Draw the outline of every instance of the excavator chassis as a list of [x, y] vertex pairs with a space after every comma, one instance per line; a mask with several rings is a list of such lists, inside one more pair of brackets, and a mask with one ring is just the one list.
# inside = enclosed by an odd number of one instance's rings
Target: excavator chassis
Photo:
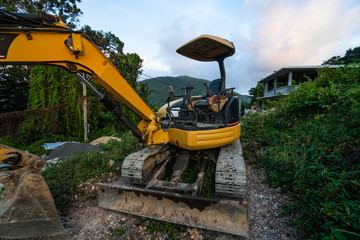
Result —
[[24, 152], [20, 150], [6, 146], [0, 144], [0, 159], [2, 164], [0, 166], [0, 182], [4, 185], [5, 189], [0, 195], [0, 238], [8, 238], [13, 239], [30, 237], [51, 236], [66, 233], [57, 213], [53, 198], [46, 183], [40, 174], [41, 169], [45, 166], [45, 161], [38, 156]]
[[[169, 162], [170, 158], [169, 154], [165, 154], [161, 149], [168, 151], [168, 145], [157, 149], [153, 152], [162, 152], [161, 166], [157, 168], [150, 179], [144, 180], [142, 185], [138, 176], [141, 175], [128, 170], [129, 165], [125, 158], [124, 163], [127, 169], [122, 169], [122, 177], [117, 183], [99, 183], [100, 196], [98, 206], [104, 208], [163, 221], [227, 233], [242, 236], [248, 236], [248, 204], [244, 202], [246, 181], [245, 172], [245, 167], [242, 155], [241, 143], [237, 140], [236, 142], [221, 148], [218, 159], [214, 159], [216, 163], [215, 190], [215, 198], [209, 198], [199, 196], [206, 172], [205, 167], [208, 161], [213, 159], [202, 159], [201, 168], [194, 183], [183, 183], [179, 181], [177, 171], [181, 171], [184, 165], [175, 163], [173, 168], [174, 172], [172, 179], [169, 181], [162, 180], [165, 174], [165, 170]], [[154, 159], [154, 155], [150, 154], [148, 148], [128, 157], [133, 160], [137, 156], [144, 156], [145, 151]], [[186, 153], [181, 152], [178, 156], [179, 162], [186, 163]], [[135, 180], [129, 177], [128, 171], [136, 175]], [[225, 167], [230, 165], [230, 168]]]

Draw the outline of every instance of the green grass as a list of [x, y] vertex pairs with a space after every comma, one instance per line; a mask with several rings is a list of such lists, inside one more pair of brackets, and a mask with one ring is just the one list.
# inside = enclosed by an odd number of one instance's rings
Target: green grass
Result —
[[[112, 172], [119, 172], [120, 170], [123, 159], [132, 152], [136, 151], [141, 149], [136, 138], [129, 134], [125, 134], [120, 137], [124, 140], [120, 142], [113, 140], [108, 142], [110, 143], [100, 145], [102, 151], [80, 155], [76, 155], [55, 164], [49, 168], [46, 169], [42, 174], [45, 180], [48, 185], [54, 199], [56, 205], [59, 209], [64, 210], [72, 202], [73, 196], [76, 192], [76, 186], [82, 182], [92, 178], [98, 177], [104, 174]], [[111, 160], [116, 161], [113, 166], [109, 167], [107, 163]]]
[[321, 71], [318, 78], [302, 85], [299, 89], [288, 97], [281, 100], [276, 105], [277, 110], [273, 112], [256, 114], [241, 120], [245, 123], [242, 129], [242, 141], [245, 145], [244, 154], [246, 158], [258, 164], [258, 166], [266, 168], [270, 184], [281, 189], [295, 198], [296, 203], [287, 206], [286, 210], [295, 214], [294, 222], [299, 232], [307, 232], [312, 239], [358, 239], [360, 228], [360, 160], [360, 104], [359, 69], [346, 68], [334, 70], [326, 69]]
[[216, 165], [214, 162], [210, 161], [209, 160], [208, 165], [205, 174], [204, 183], [201, 190], [200, 196], [211, 198], [214, 198], [215, 196], [215, 177]]
[[182, 232], [186, 231], [186, 227], [184, 226], [172, 223], [164, 222], [151, 219], [149, 219], [147, 225], [146, 225], [148, 233], [152, 233], [156, 232], [165, 233], [169, 236], [168, 237], [167, 239], [171, 240], [176, 239], [177, 236]]
[[[206, 166], [204, 182], [199, 196], [212, 198], [214, 197], [215, 189], [215, 175], [216, 165], [213, 161], [209, 161]], [[182, 173], [181, 180], [182, 183], [186, 183], [191, 184], [196, 182], [198, 175], [200, 172], [202, 161], [199, 159], [190, 159], [186, 170]], [[173, 171], [172, 169], [175, 163], [175, 159], [171, 160], [173, 161], [170, 161], [166, 169], [163, 179], [165, 181], [170, 181], [172, 177]], [[184, 194], [191, 194], [191, 192], [185, 191]]]

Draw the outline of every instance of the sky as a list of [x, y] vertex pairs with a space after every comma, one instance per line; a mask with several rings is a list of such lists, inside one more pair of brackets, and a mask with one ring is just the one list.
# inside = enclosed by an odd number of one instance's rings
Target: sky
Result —
[[211, 81], [220, 77], [219, 68], [217, 62], [199, 62], [182, 56], [176, 53], [176, 49], [185, 43], [202, 34], [208, 34], [218, 36], [233, 42], [237, 52], [225, 60], [227, 87], [235, 87], [237, 92], [245, 94], [262, 79], [283, 67], [294, 66], [319, 65], [333, 56], [343, 56], [347, 49], [360, 46], [360, 0], [130, 0], [84, 0], [78, 5], [83, 13], [80, 19], [80, 25], [87, 25], [96, 30], [110, 31], [120, 38], [125, 44], [124, 53], [137, 53], [143, 60], [143, 73], [138, 80], [162, 76], [176, 76], [187, 75], [192, 77], [206, 79]]

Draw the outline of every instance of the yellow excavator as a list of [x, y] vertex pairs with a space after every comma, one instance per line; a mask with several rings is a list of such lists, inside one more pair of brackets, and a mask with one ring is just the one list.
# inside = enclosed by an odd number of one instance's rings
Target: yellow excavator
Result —
[[[206, 93], [202, 96], [191, 96], [192, 86], [185, 87], [183, 95], [176, 96], [170, 85], [167, 103], [156, 114], [150, 109], [115, 68], [104, 54], [84, 33], [68, 28], [59, 17], [47, 14], [14, 13], [0, 10], [0, 65], [33, 65], [37, 64], [58, 66], [76, 74], [77, 78], [89, 86], [99, 99], [145, 146], [142, 150], [129, 155], [124, 160], [119, 181], [115, 183], [100, 183], [99, 207], [181, 224], [244, 236], [248, 234], [248, 204], [244, 201], [246, 183], [245, 168], [240, 141], [239, 101], [232, 88], [226, 88], [224, 60], [235, 53], [235, 46], [225, 39], [208, 35], [201, 35], [177, 49], [178, 53], [195, 60], [207, 62], [218, 61], [221, 77], [204, 86]], [[6, 189], [0, 196], [0, 238], [20, 238], [62, 234], [64, 230], [55, 209], [52, 197], [39, 172], [45, 165], [44, 159], [0, 144], [0, 181]], [[137, 126], [127, 119], [111, 98], [116, 99], [140, 117], [141, 121]], [[211, 179], [214, 189], [212, 197], [202, 196], [203, 185], [211, 164], [215, 170]], [[100, 84], [108, 91], [110, 96], [100, 94], [83, 75], [85, 74]], [[189, 182], [183, 180], [183, 175], [190, 170], [196, 170], [195, 179]]]

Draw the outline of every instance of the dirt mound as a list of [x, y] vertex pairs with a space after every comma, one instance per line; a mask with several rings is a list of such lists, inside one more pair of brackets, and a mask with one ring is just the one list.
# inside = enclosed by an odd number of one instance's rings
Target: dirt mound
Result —
[[95, 145], [103, 144], [106, 143], [111, 140], [116, 140], [120, 142], [123, 140], [120, 138], [109, 136], [103, 136], [105, 137], [101, 137], [92, 141], [91, 143], [90, 141], [90, 144]]

